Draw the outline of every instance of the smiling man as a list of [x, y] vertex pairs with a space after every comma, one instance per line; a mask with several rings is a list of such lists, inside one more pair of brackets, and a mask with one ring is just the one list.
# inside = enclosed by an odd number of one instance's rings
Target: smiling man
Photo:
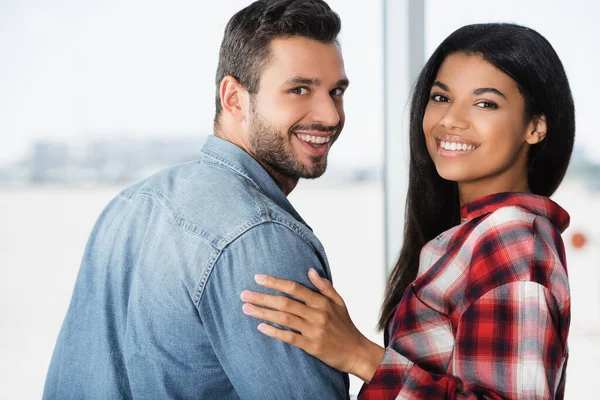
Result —
[[250, 84], [243, 85], [244, 78], [235, 78], [237, 71], [228, 71], [227, 57], [239, 57], [238, 46], [231, 48], [224, 43], [221, 52], [221, 61], [217, 78], [219, 85], [215, 135], [237, 145], [255, 158], [267, 171], [286, 195], [292, 191], [300, 178], [317, 178], [325, 172], [329, 149], [341, 132], [344, 122], [343, 95], [348, 84], [339, 47], [336, 41], [321, 41], [297, 34], [293, 36], [281, 36], [273, 39], [269, 47], [268, 62], [256, 83], [249, 77]]
[[329, 267], [322, 245], [286, 198], [301, 178], [317, 178], [325, 172], [329, 150], [344, 126], [343, 96], [348, 83], [337, 38], [340, 28], [340, 18], [321, 0], [266, 0], [256, 1], [232, 17], [226, 29], [221, 48], [217, 77], [215, 135], [206, 140], [200, 160], [163, 171], [123, 191], [105, 209], [92, 232], [84, 254], [72, 300], [53, 354], [43, 398], [172, 398], [251, 399], [312, 398], [335, 399], [348, 397], [348, 378], [302, 351], [271, 339], [256, 331], [256, 322], [242, 312], [240, 292], [254, 286], [255, 273], [266, 273], [310, 285], [306, 273], [311, 266], [331, 280]]

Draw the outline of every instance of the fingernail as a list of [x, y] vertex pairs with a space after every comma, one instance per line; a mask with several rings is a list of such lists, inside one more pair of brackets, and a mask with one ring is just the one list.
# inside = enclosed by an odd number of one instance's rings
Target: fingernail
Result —
[[262, 274], [256, 274], [255, 277], [255, 281], [260, 284], [265, 283], [266, 283], [266, 276]]
[[269, 331], [269, 327], [265, 324], [262, 324], [262, 323], [258, 325], [257, 329], [263, 333], [267, 333]]
[[246, 290], [241, 293], [241, 300], [246, 301], [251, 301], [253, 296], [252, 295], [249, 291]]
[[319, 276], [320, 277], [316, 270], [311, 267], [310, 269], [309, 267], [309, 273], [311, 273], [311, 272], [315, 275]]
[[245, 314], [253, 314], [255, 311], [255, 307], [249, 304], [244, 304], [243, 307], [242, 307]]

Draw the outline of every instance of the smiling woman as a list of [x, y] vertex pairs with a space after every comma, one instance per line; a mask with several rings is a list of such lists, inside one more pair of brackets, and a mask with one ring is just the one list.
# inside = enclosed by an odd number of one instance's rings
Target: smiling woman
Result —
[[563, 243], [560, 235], [569, 224], [569, 214], [549, 198], [561, 182], [569, 162], [574, 138], [574, 107], [569, 85], [560, 60], [549, 43], [534, 30], [511, 24], [478, 24], [463, 27], [449, 36], [432, 55], [420, 75], [412, 98], [410, 133], [410, 178], [405, 226], [405, 238], [399, 259], [389, 279], [379, 325], [386, 330], [385, 349], [365, 338], [353, 325], [344, 301], [328, 281], [312, 270], [308, 277], [320, 293], [316, 293], [294, 282], [260, 274], [254, 278], [259, 285], [288, 294], [292, 299], [249, 291], [241, 292], [244, 313], [294, 330], [288, 330], [262, 323], [257, 327], [265, 334], [305, 350], [331, 366], [359, 377], [365, 382], [359, 399], [416, 398], [455, 399], [548, 399], [563, 398], [568, 354], [567, 342], [570, 318], [570, 296]]
[[435, 165], [438, 174], [444, 179], [458, 183], [460, 204], [464, 204], [490, 193], [503, 191], [516, 192], [530, 192], [527, 175], [529, 147], [539, 143], [544, 139], [547, 129], [545, 115], [526, 116], [525, 101], [515, 81], [479, 55], [456, 53], [448, 56], [441, 65], [431, 89], [430, 96], [423, 119], [423, 128], [429, 154]]

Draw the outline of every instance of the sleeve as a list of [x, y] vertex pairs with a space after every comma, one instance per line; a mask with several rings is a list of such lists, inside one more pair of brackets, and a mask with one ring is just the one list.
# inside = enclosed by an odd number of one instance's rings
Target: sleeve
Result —
[[348, 375], [331, 368], [302, 350], [264, 335], [256, 329], [260, 321], [243, 313], [240, 295], [243, 290], [268, 291], [254, 282], [254, 274], [261, 273], [296, 281], [315, 290], [307, 276], [308, 268], [313, 267], [323, 276], [327, 276], [325, 268], [316, 251], [308, 242], [286, 226], [276, 223], [267, 223], [252, 228], [225, 248], [215, 264], [199, 305], [199, 313], [216, 356], [241, 399], [321, 398], [325, 399], [348, 399]]
[[520, 281], [503, 285], [487, 292], [469, 306], [462, 315], [457, 328], [455, 347], [451, 367], [453, 375], [444, 375], [428, 372], [394, 350], [393, 344], [387, 348], [383, 360], [370, 383], [364, 386], [359, 396], [359, 400], [404, 398], [409, 399], [554, 399], [565, 362], [564, 351], [556, 323], [557, 309], [553, 296], [546, 288], [536, 282]]

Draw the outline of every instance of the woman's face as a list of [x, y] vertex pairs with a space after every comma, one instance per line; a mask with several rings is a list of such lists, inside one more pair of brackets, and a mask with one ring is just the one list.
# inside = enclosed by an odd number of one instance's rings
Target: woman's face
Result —
[[428, 151], [441, 178], [458, 182], [461, 204], [492, 193], [511, 191], [529, 191], [527, 179], [527, 154], [530, 145], [542, 140], [545, 133], [545, 118], [525, 122], [524, 99], [514, 80], [478, 55], [456, 53], [448, 56], [441, 65], [430, 91], [430, 96], [423, 119], [423, 127]]

